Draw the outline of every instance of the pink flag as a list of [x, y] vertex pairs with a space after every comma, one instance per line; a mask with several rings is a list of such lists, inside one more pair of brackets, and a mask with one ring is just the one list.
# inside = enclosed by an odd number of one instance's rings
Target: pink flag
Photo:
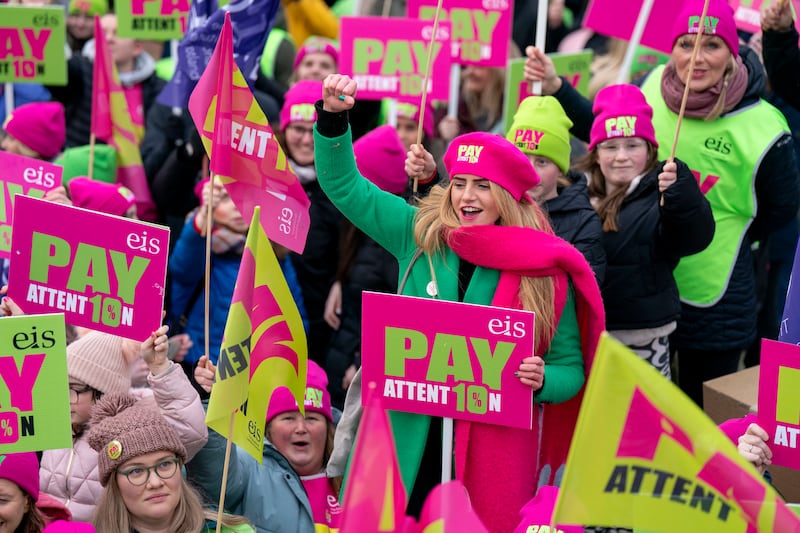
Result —
[[[110, 59], [110, 55], [104, 38], [96, 38], [96, 52], [93, 70], [93, 83], [91, 125], [91, 132], [99, 139], [106, 140], [112, 137], [112, 122], [110, 106], [110, 88], [108, 73], [113, 71], [114, 67]], [[95, 25], [95, 36], [104, 35], [99, 20], [99, 16], [95, 15], [94, 21]]]
[[275, 138], [264, 113], [256, 102], [252, 92], [233, 57], [233, 39], [230, 14], [226, 12], [226, 17], [212, 57], [189, 99], [189, 110], [211, 160], [210, 169], [223, 184], [244, 218], [250, 219], [256, 205], [261, 205], [261, 223], [270, 239], [299, 253], [303, 252], [309, 225], [309, 199], [290, 166], [286, 156]]
[[438, 531], [444, 533], [468, 532], [475, 533], [485, 533], [489, 531], [480, 520], [472, 507], [466, 488], [460, 481], [455, 480], [435, 486], [426, 499], [421, 514], [418, 529], [419, 533], [424, 533], [428, 531]]
[[397, 460], [393, 436], [386, 412], [382, 407], [379, 396], [375, 390], [376, 384], [372, 381], [367, 388], [367, 398], [353, 452], [351, 467], [345, 489], [343, 501], [343, 512], [340, 533], [351, 533], [368, 531], [400, 533], [406, 530], [408, 525], [405, 515], [407, 499]]
[[92, 113], [91, 131], [98, 139], [114, 147], [117, 152], [117, 182], [131, 190], [136, 198], [137, 214], [141, 220], [154, 221], [158, 218], [146, 178], [139, 151], [139, 140], [136, 135], [128, 108], [127, 101], [101, 27], [99, 17], [95, 14], [95, 56], [93, 72]]

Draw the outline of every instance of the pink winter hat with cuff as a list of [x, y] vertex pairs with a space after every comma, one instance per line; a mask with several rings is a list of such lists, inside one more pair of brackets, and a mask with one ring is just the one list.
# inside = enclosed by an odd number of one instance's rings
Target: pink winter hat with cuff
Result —
[[70, 196], [75, 206], [108, 214], [122, 216], [135, 204], [135, 197], [131, 191], [124, 186], [91, 180], [87, 177], [76, 177], [69, 182]]
[[[328, 379], [324, 370], [316, 363], [309, 359], [307, 370], [307, 380], [304, 401], [305, 412], [316, 412], [323, 415], [331, 422], [333, 421], [331, 407], [330, 395], [327, 389]], [[266, 425], [279, 414], [300, 410], [292, 393], [285, 387], [280, 387], [272, 395], [268, 408], [266, 419]]]
[[396, 130], [390, 125], [385, 125], [374, 129], [357, 140], [353, 146], [357, 166], [362, 175], [383, 190], [397, 195], [401, 194], [406, 190], [408, 183], [408, 177], [405, 170], [406, 151], [397, 134]]
[[331, 56], [334, 62], [338, 65], [339, 59], [339, 54], [338, 45], [336, 42], [326, 38], [317, 36], [312, 36], [306, 40], [297, 52], [293, 67], [296, 70], [306, 55], [310, 53], [323, 53]]
[[0, 454], [0, 479], [6, 479], [16, 484], [19, 488], [30, 496], [34, 501], [38, 500], [40, 490], [39, 483], [39, 462], [35, 453], [31, 452]]
[[593, 111], [595, 118], [591, 128], [589, 150], [593, 150], [597, 144], [606, 140], [620, 138], [643, 138], [656, 147], [658, 146], [652, 121], [653, 111], [639, 88], [630, 84], [619, 84], [606, 87], [598, 92], [594, 100]]
[[[733, 9], [726, 0], [709, 0], [705, 23], [703, 27], [703, 33], [707, 35], [715, 35], [721, 38], [734, 56], [738, 56], [739, 40]], [[688, 34], [700, 34], [700, 17], [703, 11], [704, 0], [685, 0], [684, 5], [674, 23], [672, 29], [672, 42], [673, 46], [680, 36]]]
[[23, 105], [13, 110], [6, 120], [4, 127], [5, 131], [31, 150], [35, 152], [45, 159], [51, 160], [57, 156], [65, 143], [66, 135], [66, 127], [64, 106], [57, 102], [35, 102]]
[[307, 80], [303, 80], [298, 82], [287, 91], [284, 97], [284, 103], [279, 115], [281, 131], [285, 131], [288, 125], [294, 122], [301, 121], [316, 121], [317, 118], [315, 106], [316, 101], [322, 99], [322, 93], [323, 85], [321, 81]]
[[451, 179], [460, 174], [468, 174], [477, 176], [493, 182], [502, 187], [512, 195], [518, 202], [527, 195], [527, 191], [536, 186], [541, 181], [529, 159], [513, 144], [500, 135], [483, 132], [473, 132], [456, 137], [449, 146], [443, 158], [446, 169]]

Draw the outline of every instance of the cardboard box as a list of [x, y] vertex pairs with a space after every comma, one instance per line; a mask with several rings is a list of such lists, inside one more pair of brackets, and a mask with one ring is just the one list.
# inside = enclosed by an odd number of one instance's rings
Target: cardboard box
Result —
[[[738, 418], [757, 410], [759, 367], [757, 366], [705, 382], [703, 386], [704, 410], [717, 424], [732, 418]], [[774, 486], [783, 496], [787, 502], [800, 502], [800, 472], [795, 470], [776, 466], [772, 466], [768, 469], [772, 476]]]
[[757, 366], [708, 381], [703, 384], [703, 394], [704, 410], [715, 423], [719, 424], [729, 419], [742, 417], [756, 410], [758, 395], [758, 389], [759, 367]]

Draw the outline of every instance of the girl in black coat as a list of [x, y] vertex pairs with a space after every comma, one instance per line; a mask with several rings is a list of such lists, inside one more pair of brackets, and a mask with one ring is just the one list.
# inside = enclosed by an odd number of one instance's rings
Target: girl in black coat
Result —
[[673, 271], [680, 258], [703, 250], [713, 239], [715, 226], [710, 207], [688, 167], [680, 161], [658, 163], [656, 154], [657, 145], [651, 120], [652, 110], [637, 87], [625, 84], [606, 87], [598, 93], [594, 106], [595, 117], [591, 131], [589, 152], [580, 167], [588, 176], [590, 198], [602, 221], [607, 265], [605, 280], [601, 287], [606, 313], [607, 328], [611, 334], [653, 365], [663, 375], [670, 377], [669, 334], [675, 330], [681, 307]]

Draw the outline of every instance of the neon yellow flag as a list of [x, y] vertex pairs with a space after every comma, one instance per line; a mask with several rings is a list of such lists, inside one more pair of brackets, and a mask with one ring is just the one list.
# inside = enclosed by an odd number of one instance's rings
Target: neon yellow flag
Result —
[[562, 485], [553, 515], [553, 523], [634, 528], [655, 532], [712, 531], [717, 532], [800, 531], [800, 522], [753, 466], [740, 456], [731, 442], [701, 410], [675, 386], [623, 345], [604, 333], [600, 341], [571, 446]]
[[280, 387], [287, 387], [293, 394], [301, 411], [303, 411], [307, 368], [307, 342], [300, 315], [270, 243], [259, 220], [260, 209], [256, 206], [251, 222], [231, 304], [219, 356], [215, 384], [212, 390], [206, 418], [207, 425], [222, 435], [228, 437], [231, 413], [235, 412], [233, 433], [229, 438], [261, 462], [263, 455], [263, 439], [267, 408], [273, 392]]

